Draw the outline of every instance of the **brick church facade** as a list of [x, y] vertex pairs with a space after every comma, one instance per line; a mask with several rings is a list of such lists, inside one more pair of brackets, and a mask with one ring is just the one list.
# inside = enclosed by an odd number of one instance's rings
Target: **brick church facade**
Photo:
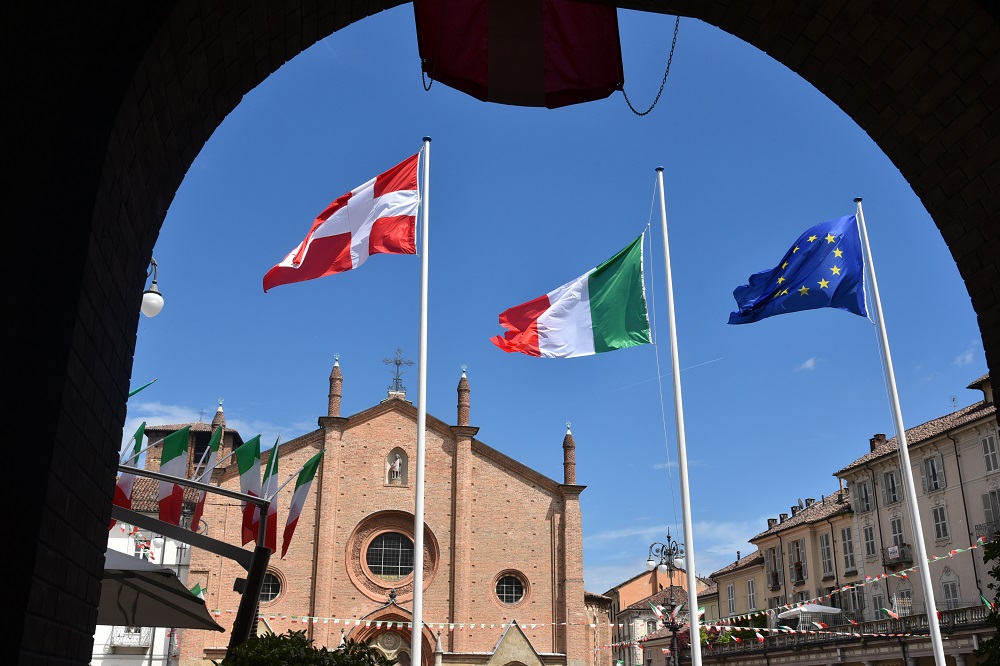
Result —
[[[455, 425], [426, 415], [421, 666], [609, 666], [609, 599], [584, 591], [580, 495], [585, 487], [576, 483], [575, 442], [568, 428], [563, 441], [564, 480], [554, 481], [476, 439], [478, 428], [470, 425], [470, 386], [464, 370], [457, 387], [458, 403]], [[404, 666], [409, 666], [413, 600], [413, 561], [417, 409], [402, 391], [390, 391], [386, 399], [354, 415], [341, 416], [343, 377], [338, 360], [330, 373], [328, 413], [319, 418], [319, 428], [278, 446], [279, 480], [286, 480], [317, 452], [326, 449], [285, 558], [280, 559], [281, 537], [295, 484], [289, 482], [278, 494], [278, 552], [271, 557], [259, 608], [258, 632], [304, 630], [317, 646], [333, 648], [347, 639], [369, 642]], [[238, 563], [196, 548], [191, 550], [186, 585], [200, 584], [226, 633], [183, 630], [178, 639], [177, 664], [205, 664], [223, 657], [240, 599], [233, 582], [247, 575]], [[239, 469], [229, 454], [244, 441], [238, 432], [226, 428], [221, 406], [212, 424], [191, 424], [190, 473], [212, 430], [222, 426], [224, 435], [212, 484], [239, 492]], [[241, 503], [221, 495], [209, 496], [198, 530], [210, 537], [237, 545], [241, 543]], [[183, 425], [146, 427], [151, 443]], [[148, 452], [146, 468], [158, 469], [160, 446]], [[262, 452], [262, 470], [274, 450]]]

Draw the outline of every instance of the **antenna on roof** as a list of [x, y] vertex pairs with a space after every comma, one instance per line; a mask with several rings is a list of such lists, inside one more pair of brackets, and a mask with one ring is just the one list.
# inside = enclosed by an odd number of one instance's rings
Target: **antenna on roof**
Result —
[[952, 407], [953, 411], [957, 411], [957, 401], [956, 396], [951, 396], [950, 398], [952, 405]]

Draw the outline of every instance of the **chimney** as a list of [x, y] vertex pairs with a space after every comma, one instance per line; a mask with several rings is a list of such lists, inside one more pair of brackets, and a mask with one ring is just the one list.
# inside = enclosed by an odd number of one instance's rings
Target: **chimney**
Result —
[[462, 374], [457, 388], [458, 394], [458, 405], [457, 424], [460, 426], [468, 426], [469, 422], [470, 408], [470, 387], [466, 375], [466, 366], [462, 364]]
[[791, 515], [793, 517], [797, 515], [799, 511], [799, 507], [797, 505], [793, 505], [790, 507]]
[[787, 519], [789, 514], [785, 513], [780, 513], [779, 516], [779, 522], [784, 523]]
[[768, 517], [767, 522], [768, 529], [770, 529], [776, 526], [777, 522], [778, 522], [776, 518], [769, 518]]
[[576, 485], [575, 441], [570, 430], [570, 423], [567, 421], [567, 430], [563, 440], [564, 458], [564, 484], [569, 485]]
[[870, 448], [872, 452], [873, 452], [882, 445], [886, 443], [886, 434], [875, 434], [873, 438], [870, 439]]
[[328, 410], [328, 416], [335, 417], [339, 417], [340, 413], [342, 393], [342, 384], [343, 380], [339, 363], [339, 354], [335, 354], [335, 362], [329, 380], [330, 384]]
[[806, 498], [805, 503], [806, 507], [810, 507], [811, 506], [816, 502], [815, 498]]

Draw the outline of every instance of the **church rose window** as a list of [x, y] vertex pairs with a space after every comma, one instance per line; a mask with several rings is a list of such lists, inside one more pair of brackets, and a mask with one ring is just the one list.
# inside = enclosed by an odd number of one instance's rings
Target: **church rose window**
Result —
[[496, 584], [496, 590], [497, 596], [502, 603], [511, 605], [516, 604], [521, 601], [524, 596], [524, 585], [521, 579], [513, 575], [508, 574], [501, 577]]
[[413, 573], [414, 559], [414, 544], [407, 536], [393, 532], [386, 532], [373, 539], [367, 550], [366, 557], [366, 563], [369, 570], [380, 579], [388, 581], [398, 581]]
[[272, 601], [280, 595], [281, 587], [280, 580], [273, 573], [265, 573], [260, 595], [259, 600], [261, 602], [267, 602]]

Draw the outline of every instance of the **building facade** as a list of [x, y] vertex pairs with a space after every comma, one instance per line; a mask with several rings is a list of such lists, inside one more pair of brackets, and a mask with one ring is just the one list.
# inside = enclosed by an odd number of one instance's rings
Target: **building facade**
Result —
[[[455, 425], [426, 416], [421, 664], [559, 666], [608, 666], [609, 615], [609, 598], [584, 592], [580, 496], [585, 487], [576, 483], [575, 442], [568, 428], [562, 442], [564, 478], [561, 482], [546, 477], [476, 439], [478, 429], [470, 424], [470, 386], [464, 370], [458, 384], [458, 407]], [[278, 552], [271, 555], [258, 608], [258, 631], [304, 630], [315, 645], [333, 648], [347, 639], [368, 642], [404, 666], [410, 666], [413, 588], [417, 410], [399, 385], [380, 403], [348, 417], [340, 414], [344, 377], [338, 361], [330, 374], [328, 408], [317, 429], [262, 453], [261, 469], [277, 451], [279, 478], [284, 481], [319, 451], [325, 451], [285, 556], [280, 558], [283, 527], [295, 484], [287, 484], [278, 494]], [[248, 574], [237, 562], [192, 547], [181, 566], [187, 586], [205, 589], [207, 606], [229, 630], [242, 596], [233, 589]], [[230, 633], [182, 630], [175, 635], [171, 664], [207, 664], [224, 656]], [[242, 546], [240, 501], [210, 494], [197, 531], [224, 542]], [[229, 454], [244, 441], [235, 431], [226, 430], [211, 484], [239, 492], [239, 468]], [[212, 430], [226, 424], [220, 407], [212, 426], [192, 424], [189, 457], [189, 479]], [[136, 485], [133, 509], [155, 513], [156, 481]], [[187, 424], [146, 428], [151, 442]], [[146, 469], [159, 469], [159, 447], [147, 452]]]

